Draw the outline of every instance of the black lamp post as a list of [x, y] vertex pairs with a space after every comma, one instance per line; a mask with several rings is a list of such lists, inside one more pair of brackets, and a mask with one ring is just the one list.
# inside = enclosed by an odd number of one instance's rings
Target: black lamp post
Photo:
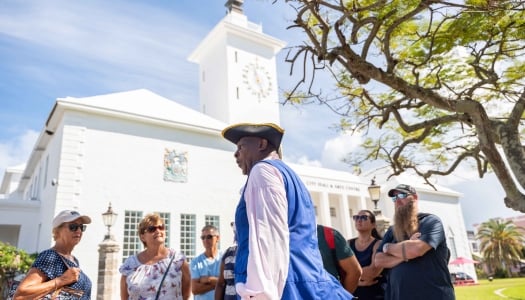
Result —
[[379, 212], [377, 205], [377, 204], [380, 199], [380, 186], [375, 184], [375, 177], [371, 180], [371, 185], [368, 187], [368, 191], [370, 196], [370, 198], [374, 204], [374, 214], [376, 214], [376, 216]]
[[108, 230], [103, 240], [99, 245], [99, 253], [97, 295], [96, 300], [110, 300], [115, 298], [112, 296], [118, 293], [117, 286], [118, 288], [118, 278], [115, 273], [119, 265], [119, 258], [120, 248], [119, 244], [111, 233], [110, 229], [114, 224], [118, 215], [112, 210], [111, 203], [109, 203], [109, 206], [106, 212], [102, 213], [102, 217], [104, 225], [107, 226]]
[[116, 220], [117, 214], [112, 210], [111, 203], [109, 203], [109, 206], [107, 211], [103, 213], [102, 214], [103, 222], [106, 227], [107, 225], [108, 230], [107, 234], [105, 237], [106, 240], [114, 240], [113, 236], [111, 234], [110, 230], [111, 226], [113, 226]]

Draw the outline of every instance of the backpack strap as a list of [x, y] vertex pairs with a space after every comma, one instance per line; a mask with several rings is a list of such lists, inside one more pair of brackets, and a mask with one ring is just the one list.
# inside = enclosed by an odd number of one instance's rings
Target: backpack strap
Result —
[[335, 244], [334, 235], [332, 229], [328, 227], [324, 226], [323, 225], [325, 239], [330, 249], [333, 250], [335, 249]]
[[325, 239], [330, 250], [331, 250], [331, 254], [333, 261], [338, 273], [338, 278], [341, 283], [343, 283], [346, 276], [346, 272], [342, 269], [337, 258], [337, 256], [335, 246], [335, 240], [334, 236], [333, 229], [329, 227], [323, 226], [324, 233]]

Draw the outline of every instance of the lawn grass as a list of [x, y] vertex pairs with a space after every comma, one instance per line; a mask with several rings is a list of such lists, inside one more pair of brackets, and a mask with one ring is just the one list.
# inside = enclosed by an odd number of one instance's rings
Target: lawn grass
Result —
[[[459, 286], [455, 287], [456, 300], [499, 300], [503, 299], [514, 300], [525, 300], [525, 277], [521, 278], [495, 279], [491, 282], [487, 280], [478, 280], [479, 284], [470, 286]], [[495, 291], [499, 291], [502, 296], [495, 293]]]

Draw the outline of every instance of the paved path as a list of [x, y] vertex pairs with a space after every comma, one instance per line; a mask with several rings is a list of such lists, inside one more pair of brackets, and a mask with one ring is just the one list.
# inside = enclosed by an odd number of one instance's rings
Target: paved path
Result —
[[503, 291], [507, 288], [500, 288], [502, 289], [495, 290], [494, 293], [499, 296], [503, 298], [508, 298], [508, 297], [502, 294], [502, 290]]

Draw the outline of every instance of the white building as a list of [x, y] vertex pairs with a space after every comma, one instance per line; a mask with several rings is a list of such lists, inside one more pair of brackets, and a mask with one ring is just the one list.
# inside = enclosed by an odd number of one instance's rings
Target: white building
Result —
[[[52, 109], [26, 165], [6, 169], [0, 188], [0, 239], [32, 253], [49, 248], [52, 244], [51, 225], [53, 216], [63, 209], [75, 209], [93, 219], [74, 253], [93, 282], [92, 297], [96, 298], [98, 246], [107, 231], [100, 215], [107, 210], [109, 202], [118, 216], [112, 231], [120, 245], [122, 259], [138, 251], [142, 246], [136, 232], [137, 222], [148, 212], [160, 212], [168, 226], [168, 244], [183, 251], [190, 258], [203, 251], [199, 237], [201, 227], [210, 222], [220, 228], [223, 248], [231, 243], [233, 236], [230, 227], [240, 190], [245, 180], [233, 157], [234, 145], [223, 139], [219, 133], [225, 126], [239, 122], [279, 122], [279, 110], [275, 55], [284, 46], [283, 42], [263, 33], [261, 26], [249, 22], [243, 13], [234, 10], [222, 19], [190, 56], [190, 60], [200, 65], [201, 113], [146, 90], [139, 90], [82, 98], [59, 98]], [[374, 209], [367, 190], [371, 178], [361, 178], [346, 172], [296, 165], [292, 165], [310, 190], [316, 206], [318, 222], [338, 228], [347, 239], [356, 235], [351, 216], [361, 209]], [[444, 189], [437, 192], [430, 188], [414, 184], [420, 195], [420, 210], [437, 214], [444, 222], [452, 257], [470, 255], [458, 193]], [[391, 218], [394, 208], [390, 200], [382, 200], [378, 204], [384, 215]], [[386, 192], [398, 181], [382, 182], [382, 199], [387, 199]], [[113, 298], [118, 298], [118, 288], [114, 288]]]

